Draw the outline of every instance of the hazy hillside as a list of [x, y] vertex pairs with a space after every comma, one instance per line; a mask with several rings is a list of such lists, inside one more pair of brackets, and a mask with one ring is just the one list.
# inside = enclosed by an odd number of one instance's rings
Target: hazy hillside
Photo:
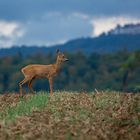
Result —
[[119, 50], [126, 49], [130, 51], [140, 49], [140, 34], [130, 35], [131, 34], [119, 34], [115, 35], [109, 34], [108, 35], [102, 34], [101, 36], [94, 38], [81, 38], [73, 40], [61, 45], [57, 45], [49, 47], [44, 46], [40, 47], [36, 46], [13, 46], [12, 48], [6, 49], [0, 49], [0, 56], [14, 55], [15, 54], [20, 53], [24, 56], [25, 56], [39, 52], [47, 53], [52, 52], [56, 52], [54, 51], [58, 48], [62, 50], [63, 51], [73, 52], [80, 51], [87, 53], [97, 52], [100, 53], [108, 53], [115, 52]]
[[113, 35], [122, 34], [132, 34], [130, 35], [134, 34], [132, 35], [140, 34], [140, 24], [127, 24], [123, 26], [117, 25], [117, 27], [109, 32], [109, 34], [115, 34]]

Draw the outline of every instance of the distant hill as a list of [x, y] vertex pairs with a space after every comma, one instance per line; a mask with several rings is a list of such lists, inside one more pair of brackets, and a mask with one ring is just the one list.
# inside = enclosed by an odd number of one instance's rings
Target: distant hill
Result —
[[117, 27], [109, 32], [109, 34], [119, 35], [120, 34], [128, 34], [126, 35], [130, 34], [134, 34], [132, 35], [139, 34], [140, 34], [140, 24], [127, 24], [123, 26], [117, 25]]
[[81, 38], [69, 41], [67, 43], [59, 45], [52, 46], [46, 47], [48, 46], [37, 47], [39, 46], [14, 46], [10, 48], [4, 49], [0, 49], [0, 56], [14, 55], [18, 53], [20, 53], [24, 56], [26, 56], [35, 53], [41, 52], [46, 53], [55, 52], [58, 47], [61, 51], [74, 52], [80, 51], [84, 52], [88, 54], [93, 52], [102, 53], [112, 53], [123, 49], [127, 49], [128, 51], [132, 51], [140, 49], [140, 34], [115, 34], [109, 33], [111, 34], [103, 34], [98, 37], [94, 38]]

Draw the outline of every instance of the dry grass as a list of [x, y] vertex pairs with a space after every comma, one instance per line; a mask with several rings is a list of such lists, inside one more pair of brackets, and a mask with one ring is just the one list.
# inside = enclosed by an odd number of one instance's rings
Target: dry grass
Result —
[[[19, 94], [11, 93], [13, 94], [6, 94], [0, 95], [0, 112], [1, 114], [4, 110], [5, 112], [5, 108], [10, 107], [15, 107], [21, 100], [21, 96], [20, 98]], [[25, 95], [24, 101], [26, 101], [30, 96], [31, 95], [27, 95], [26, 97]]]
[[[1, 124], [0, 133], [0, 139], [14, 140], [19, 139], [29, 140], [36, 139], [41, 140], [39, 139], [47, 140], [45, 139], [58, 140], [103, 140], [120, 140], [118, 139], [129, 140], [127, 139], [133, 140], [140, 139], [140, 94], [132, 94], [114, 93], [110, 93], [107, 92], [103, 93], [96, 94], [74, 93], [58, 93], [52, 97], [48, 99], [47, 105], [42, 108], [38, 108], [37, 110], [33, 110], [27, 115], [22, 115], [16, 116], [16, 121], [12, 121], [6, 126]], [[28, 104], [30, 99], [26, 99], [26, 103]], [[35, 102], [33, 106], [39, 103], [37, 100], [38, 103]], [[1, 95], [0, 99], [1, 101], [3, 97]], [[7, 104], [8, 100], [4, 102]], [[34, 95], [36, 96], [42, 96], [41, 95]], [[5, 112], [7, 108], [5, 106]], [[15, 98], [13, 95], [13, 100]], [[1, 118], [1, 123], [3, 120]], [[12, 94], [10, 97], [12, 98]]]

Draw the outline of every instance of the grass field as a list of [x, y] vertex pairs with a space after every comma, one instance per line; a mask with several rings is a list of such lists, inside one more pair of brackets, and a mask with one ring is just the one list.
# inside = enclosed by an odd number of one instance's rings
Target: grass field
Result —
[[54, 96], [50, 97], [45, 93], [41, 92], [35, 95], [28, 94], [22, 98], [15, 94], [0, 95], [0, 140], [41, 140], [39, 139], [46, 140], [95, 140], [135, 140], [140, 139], [140, 94], [130, 94], [110, 92], [102, 92], [97, 94], [91, 93], [90, 94], [84, 93], [75, 93], [61, 92], [57, 92]]

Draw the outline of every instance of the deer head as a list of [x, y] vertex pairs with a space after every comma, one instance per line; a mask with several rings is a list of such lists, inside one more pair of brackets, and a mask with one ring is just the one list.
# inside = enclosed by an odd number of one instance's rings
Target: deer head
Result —
[[58, 50], [60, 49], [57, 49], [57, 62], [61, 63], [67, 61], [68, 61], [68, 60], [63, 53]]

